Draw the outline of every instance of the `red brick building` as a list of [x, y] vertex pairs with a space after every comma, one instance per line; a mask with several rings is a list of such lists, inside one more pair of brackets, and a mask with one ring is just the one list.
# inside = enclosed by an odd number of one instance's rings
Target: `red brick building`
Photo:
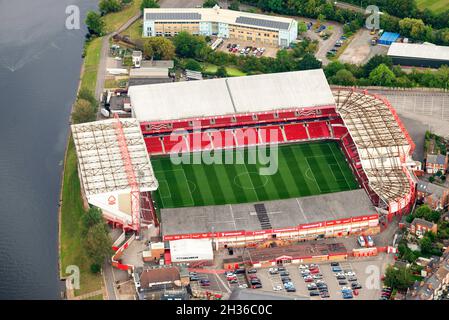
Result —
[[441, 155], [427, 154], [426, 161], [426, 172], [430, 174], [434, 174], [440, 171], [444, 173], [445, 173], [448, 168], [448, 155]]

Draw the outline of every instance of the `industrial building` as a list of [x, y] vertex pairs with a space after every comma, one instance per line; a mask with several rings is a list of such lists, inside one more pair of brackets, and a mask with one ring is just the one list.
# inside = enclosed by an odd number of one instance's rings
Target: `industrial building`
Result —
[[212, 36], [223, 38], [236, 39], [273, 46], [288, 47], [297, 37], [297, 22], [293, 19], [236, 11], [223, 9], [216, 6], [213, 8], [178, 8], [144, 9], [143, 35], [146, 37], [159, 36], [175, 36], [180, 32], [185, 31], [195, 35]]
[[423, 44], [397, 43], [393, 43], [390, 47], [387, 55], [392, 59], [394, 64], [405, 66], [427, 67], [434, 68], [438, 68], [444, 65], [449, 65], [449, 46], [439, 46], [427, 43]]

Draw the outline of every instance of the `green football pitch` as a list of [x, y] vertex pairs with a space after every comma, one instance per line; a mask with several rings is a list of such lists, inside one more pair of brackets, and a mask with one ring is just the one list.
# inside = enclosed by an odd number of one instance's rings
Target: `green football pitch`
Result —
[[[273, 175], [259, 175], [259, 169], [267, 166], [253, 160], [251, 149], [237, 149], [232, 151], [234, 158], [243, 156], [244, 164], [208, 164], [188, 164], [184, 163], [174, 164], [170, 157], [152, 157], [151, 161], [160, 186], [154, 195], [159, 208], [169, 208], [244, 203], [291, 198], [357, 189], [358, 185], [346, 161], [343, 153], [336, 142], [320, 142], [314, 143], [283, 145], [278, 145], [277, 170]], [[190, 160], [194, 154], [189, 154]]]

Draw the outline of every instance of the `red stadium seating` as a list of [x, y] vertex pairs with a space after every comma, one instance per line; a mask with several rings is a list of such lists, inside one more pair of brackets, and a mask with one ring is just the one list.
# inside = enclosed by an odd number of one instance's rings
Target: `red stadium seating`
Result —
[[210, 138], [213, 144], [214, 149], [223, 149], [232, 148], [236, 147], [234, 137], [232, 130], [213, 130], [209, 132]]
[[185, 152], [189, 152], [189, 149], [186, 140], [185, 141], [184, 135], [177, 135], [172, 133], [171, 135], [163, 137], [163, 142], [165, 149], [166, 153], [174, 153]]
[[188, 134], [187, 138], [189, 142], [190, 150], [191, 151], [193, 151], [210, 150], [212, 147], [209, 135], [207, 132], [203, 131], [204, 132], [195, 132]]
[[284, 130], [288, 141], [293, 141], [304, 140], [308, 139], [308, 137], [306, 129], [302, 123], [298, 123], [294, 124], [284, 125]]
[[162, 148], [162, 143], [160, 137], [152, 136], [151, 137], [147, 137], [144, 139], [148, 152], [153, 155], [154, 154], [160, 154], [164, 153], [163, 146]]
[[324, 122], [309, 122], [307, 128], [311, 139], [318, 138], [329, 138], [331, 135], [328, 128], [326, 123]]
[[261, 143], [266, 144], [274, 143], [285, 142], [284, 136], [279, 126], [266, 126], [259, 128], [259, 136], [261, 139]]
[[261, 143], [256, 128], [238, 128], [233, 130], [237, 145], [239, 147], [256, 145], [260, 143]]

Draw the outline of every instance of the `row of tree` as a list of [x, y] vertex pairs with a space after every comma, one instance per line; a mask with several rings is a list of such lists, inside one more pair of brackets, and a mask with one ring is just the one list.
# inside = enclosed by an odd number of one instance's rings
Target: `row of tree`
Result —
[[[401, 33], [401, 35], [418, 40], [431, 42], [443, 45], [449, 45], [449, 10], [441, 14], [437, 17], [429, 10], [425, 10], [425, 14], [420, 14], [421, 11], [417, 10], [413, 0], [375, 0], [373, 1], [366, 1], [365, 5], [376, 4], [382, 9], [388, 8], [387, 13], [381, 15], [380, 24], [381, 28], [388, 31]], [[364, 25], [365, 20], [365, 16], [361, 13], [350, 10], [338, 8], [331, 1], [321, 0], [243, 0], [243, 2], [256, 6], [267, 12], [272, 12], [282, 14], [308, 17], [317, 19], [322, 18], [339, 22], [344, 24], [344, 32], [356, 31]], [[363, 4], [363, 0], [346, 1], [359, 5]], [[430, 17], [435, 17], [430, 23]]]
[[414, 87], [449, 88], [449, 66], [441, 66], [437, 71], [421, 71], [414, 69], [410, 73], [406, 73], [398, 66], [393, 66], [393, 62], [388, 56], [376, 55], [368, 61], [365, 65], [361, 66], [338, 62], [332, 62], [325, 67], [324, 70], [328, 80], [332, 84], [350, 86], [371, 86], [369, 85], [378, 86], [401, 87], [409, 88]]
[[385, 12], [395, 17], [404, 18], [408, 17], [412, 18], [421, 19], [425, 23], [437, 29], [447, 28], [449, 25], [449, 8], [439, 14], [427, 8], [422, 10], [418, 8], [416, 0], [353, 0], [346, 0], [344, 1], [358, 6], [359, 5], [365, 6], [372, 5], [378, 6], [380, 10]]
[[[96, 36], [103, 36], [105, 32], [105, 24], [102, 18], [106, 14], [120, 11], [126, 6], [130, 4], [134, 0], [101, 0], [99, 3], [99, 12], [93, 11], [89, 11], [86, 18], [85, 22], [87, 26], [89, 34], [87, 38], [89, 39]], [[143, 0], [140, 7], [142, 12], [145, 8], [159, 8], [159, 4], [154, 0]]]

